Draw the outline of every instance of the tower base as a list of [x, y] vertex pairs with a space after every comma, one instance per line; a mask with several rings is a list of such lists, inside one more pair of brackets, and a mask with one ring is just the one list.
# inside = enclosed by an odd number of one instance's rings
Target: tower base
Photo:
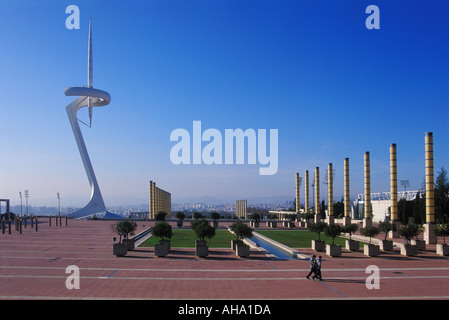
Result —
[[426, 244], [436, 244], [437, 242], [437, 238], [435, 234], [434, 233], [434, 229], [436, 228], [436, 224], [429, 223], [425, 223], [427, 224], [424, 224], [424, 239], [426, 242]]

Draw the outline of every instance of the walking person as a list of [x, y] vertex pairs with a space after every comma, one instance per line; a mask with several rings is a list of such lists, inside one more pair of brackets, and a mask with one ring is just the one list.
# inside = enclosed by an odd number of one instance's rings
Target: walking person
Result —
[[317, 267], [316, 265], [315, 272], [314, 276], [312, 276], [312, 280], [315, 280], [313, 279], [318, 278], [321, 282], [322, 280], [321, 270], [322, 264], [322, 258], [320, 255], [319, 257], [316, 261]]
[[316, 255], [313, 255], [311, 259], [310, 260], [310, 269], [311, 267], [309, 274], [305, 277], [308, 279], [310, 279], [310, 276], [311, 274], [316, 272], [317, 263], [316, 259]]

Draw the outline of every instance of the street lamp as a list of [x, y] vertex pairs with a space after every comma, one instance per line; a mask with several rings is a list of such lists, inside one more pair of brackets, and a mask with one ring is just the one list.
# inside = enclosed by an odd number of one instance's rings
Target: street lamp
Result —
[[410, 183], [409, 180], [401, 180], [400, 182], [402, 187], [404, 187], [404, 197], [407, 201], [407, 195], [406, 190], [407, 192], [407, 187], [410, 187]]
[[25, 190], [24, 193], [26, 200], [26, 214], [28, 217], [28, 202], [29, 194], [29, 190]]
[[23, 193], [19, 192], [20, 202], [21, 203], [20, 206], [20, 215], [22, 218], [22, 194]]
[[60, 217], [60, 194], [61, 193], [57, 192], [58, 206], [58, 214]]

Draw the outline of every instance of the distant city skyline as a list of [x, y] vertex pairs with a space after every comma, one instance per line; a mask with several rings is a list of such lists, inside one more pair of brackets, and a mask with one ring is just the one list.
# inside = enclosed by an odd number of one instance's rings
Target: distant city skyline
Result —
[[[29, 204], [36, 206], [57, 206], [57, 192], [61, 197], [61, 207], [81, 207], [89, 201], [90, 190], [64, 108], [72, 100], [64, 95], [64, 88], [86, 84], [86, 65], [88, 22], [92, 16], [94, 28], [95, 85], [109, 92], [113, 98], [107, 109], [96, 109], [91, 128], [81, 128], [106, 206], [148, 204], [150, 179], [172, 194], [172, 203], [195, 202], [202, 199], [215, 199], [226, 203], [245, 198], [249, 202], [268, 203], [275, 199], [293, 200], [295, 196], [295, 174], [309, 170], [311, 181], [315, 167], [320, 167], [321, 183], [329, 162], [336, 171], [334, 181], [334, 201], [339, 201], [343, 193], [343, 160], [350, 158], [350, 190], [352, 199], [363, 192], [363, 153], [371, 151], [371, 192], [389, 192], [389, 144], [397, 143], [398, 180], [410, 180], [409, 190], [420, 190], [424, 177], [424, 133], [434, 132], [435, 177], [442, 166], [449, 170], [449, 22], [445, 17], [449, 4], [446, 0], [416, 1], [375, 1], [380, 9], [380, 29], [368, 30], [365, 25], [367, 3], [352, 0], [280, 1], [271, 0], [153, 1], [103, 2], [82, 0], [74, 2], [80, 9], [80, 29], [66, 29], [67, 3], [47, 0], [36, 2], [1, 1], [0, 38], [5, 45], [1, 51], [0, 95], [2, 156], [0, 162], [0, 198], [11, 198], [11, 205], [20, 205], [19, 191], [30, 190]], [[224, 136], [225, 129], [278, 129], [278, 169], [274, 175], [259, 175], [260, 164], [248, 164], [246, 156], [244, 164], [207, 164], [175, 165], [170, 160], [170, 151], [176, 143], [169, 140], [172, 130], [184, 128], [191, 133], [193, 121], [201, 121], [203, 129], [214, 128]], [[82, 121], [89, 123], [88, 111], [78, 114]], [[327, 200], [326, 184], [321, 184], [321, 198]], [[300, 197], [304, 202], [304, 180]], [[208, 145], [209, 141], [201, 141], [201, 147]]]

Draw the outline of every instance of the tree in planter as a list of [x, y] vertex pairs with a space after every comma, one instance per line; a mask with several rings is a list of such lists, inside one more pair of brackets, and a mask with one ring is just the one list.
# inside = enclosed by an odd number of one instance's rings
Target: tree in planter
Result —
[[175, 218], [178, 219], [177, 224], [178, 227], [182, 227], [183, 223], [183, 219], [184, 220], [186, 216], [184, 212], [180, 211], [177, 211], [175, 215]]
[[196, 211], [192, 213], [192, 216], [194, 220], [202, 219], [203, 217], [203, 215], [199, 212]]
[[396, 231], [396, 225], [388, 221], [383, 221], [378, 224], [379, 230], [385, 234], [384, 240], [386, 241], [387, 239], [388, 233], [391, 231]]
[[210, 213], [210, 217], [213, 221], [214, 228], [217, 228], [218, 226], [218, 221], [216, 220], [219, 220], [221, 216], [220, 215], [220, 214], [214, 211]]
[[211, 226], [210, 225], [205, 219], [200, 219], [202, 220], [197, 220], [193, 222], [192, 222], [191, 226], [194, 231], [200, 240], [198, 244], [198, 240], [195, 247], [196, 247], [197, 256], [204, 257], [208, 255], [208, 248], [207, 244], [205, 240], [206, 238], [209, 239], [215, 236], [215, 228]]
[[155, 226], [151, 228], [151, 234], [156, 237], [161, 238], [161, 240], [171, 239], [172, 235], [172, 228], [167, 222], [163, 221], [158, 221], [155, 225]]
[[317, 233], [318, 237], [318, 240], [312, 240], [312, 248], [316, 251], [325, 251], [326, 247], [325, 242], [321, 240], [321, 234], [325, 229], [327, 225], [325, 222], [319, 222], [315, 223], [309, 223], [308, 226], [309, 231]]
[[252, 236], [252, 230], [249, 226], [244, 223], [240, 221], [238, 221], [230, 226], [231, 231], [234, 232], [237, 241], [242, 240], [245, 238], [251, 238]]
[[163, 221], [159, 221], [157, 222], [156, 222], [155, 226], [151, 228], [151, 234], [156, 237], [161, 239], [159, 244], [155, 244], [155, 255], [160, 256], [166, 256], [168, 253], [169, 247], [170, 247], [166, 239], [171, 239], [172, 235], [172, 228], [167, 222]]
[[365, 228], [361, 228], [360, 231], [360, 233], [364, 236], [366, 236], [370, 238], [369, 244], [371, 244], [372, 237], [373, 237], [379, 234], [380, 233], [380, 229], [377, 227], [370, 225], [372, 226], [366, 226]]
[[387, 239], [388, 233], [391, 231], [396, 231], [396, 226], [395, 224], [388, 221], [382, 221], [384, 222], [380, 222], [378, 226], [381, 233], [382, 231], [385, 235], [384, 239], [381, 244], [382, 244], [382, 248], [381, 249], [385, 251], [393, 251], [393, 242], [388, 240]]
[[446, 245], [445, 237], [449, 237], [449, 224], [439, 224], [439, 226], [438, 224], [434, 230], [434, 234], [438, 237], [443, 237], [443, 244]]
[[320, 222], [316, 223], [310, 223], [308, 227], [309, 231], [317, 233], [318, 237], [318, 241], [321, 241], [320, 235], [325, 229], [327, 225], [325, 222]]
[[401, 254], [408, 256], [412, 256], [416, 255], [417, 251], [416, 246], [414, 246], [410, 245], [410, 243], [411, 239], [419, 234], [419, 226], [414, 224], [408, 224], [403, 227], [399, 228], [398, 232], [400, 236], [406, 238], [407, 242], [407, 244], [402, 245], [401, 250]]
[[314, 214], [310, 212], [303, 212], [305, 213], [301, 213], [300, 216], [303, 220], [305, 220], [306, 223], [309, 223], [309, 220], [314, 218]]
[[259, 214], [257, 213], [253, 213], [249, 215], [249, 218], [255, 222], [260, 222], [261, 218]]
[[349, 240], [346, 240], [346, 249], [353, 251], [355, 251], [359, 249], [359, 242], [357, 241], [352, 240], [352, 234], [356, 232], [358, 229], [358, 225], [353, 223], [354, 224], [349, 224], [342, 227], [342, 232], [344, 233], [348, 233], [349, 235]]
[[407, 243], [410, 243], [411, 239], [419, 234], [419, 226], [414, 224], [408, 224], [403, 227], [399, 228], [398, 232], [400, 236], [404, 237], [407, 241]]
[[113, 253], [117, 256], [126, 256], [128, 249], [130, 250], [134, 249], [134, 244], [131, 239], [131, 244], [122, 243], [122, 235], [124, 239], [129, 235], [134, 235], [134, 231], [138, 228], [136, 222], [127, 220], [123, 220], [115, 223], [111, 226], [112, 231], [119, 235], [119, 243], [113, 245]]
[[192, 222], [191, 224], [191, 228], [193, 229], [197, 236], [201, 241], [205, 241], [206, 238], [210, 239], [211, 238], [215, 236], [215, 229], [211, 226], [209, 224], [205, 219], [200, 219], [202, 220], [197, 220]]
[[160, 238], [160, 242], [161, 244], [165, 241], [171, 239], [172, 235], [172, 228], [167, 222], [163, 221], [158, 221], [151, 229], [151, 234], [156, 237]]
[[356, 224], [349, 224], [342, 227], [342, 232], [344, 233], [348, 233], [349, 235], [349, 240], [353, 240], [351, 238], [352, 234], [356, 232], [358, 229], [358, 225]]
[[155, 221], [165, 221], [165, 217], [167, 216], [167, 213], [163, 211], [160, 211], [156, 213], [155, 217]]
[[332, 238], [332, 244], [326, 246], [326, 254], [330, 256], [341, 256], [341, 247], [335, 244], [334, 242], [336, 237], [341, 234], [342, 230], [341, 226], [337, 224], [329, 224], [331, 225], [327, 225], [324, 231], [325, 235]]
[[111, 228], [113, 232], [118, 234], [119, 236], [119, 243], [123, 242], [122, 241], [122, 237], [123, 235], [124, 239], [129, 235], [134, 235], [134, 231], [138, 228], [136, 222], [128, 220], [122, 220], [112, 225]]
[[232, 241], [232, 246], [235, 251], [236, 249], [236, 254], [240, 256], [248, 256], [249, 254], [249, 246], [245, 245], [243, 245], [243, 239], [246, 238], [251, 238], [252, 236], [252, 230], [249, 226], [244, 223], [240, 221], [238, 221], [230, 226], [230, 230], [234, 233], [236, 237], [236, 241]]
[[250, 220], [254, 221], [253, 222], [255, 227], [257, 228], [259, 225], [260, 219], [260, 215], [257, 213], [253, 213], [249, 215]]
[[332, 245], [334, 245], [335, 238], [341, 234], [342, 230], [341, 226], [336, 224], [329, 224], [331, 225], [327, 225], [324, 230], [324, 234], [332, 239]]
[[434, 234], [438, 237], [443, 237], [443, 244], [439, 243], [436, 244], [436, 253], [440, 255], [447, 256], [449, 255], [449, 247], [446, 243], [445, 238], [449, 236], [449, 224], [438, 224], [434, 230]]

